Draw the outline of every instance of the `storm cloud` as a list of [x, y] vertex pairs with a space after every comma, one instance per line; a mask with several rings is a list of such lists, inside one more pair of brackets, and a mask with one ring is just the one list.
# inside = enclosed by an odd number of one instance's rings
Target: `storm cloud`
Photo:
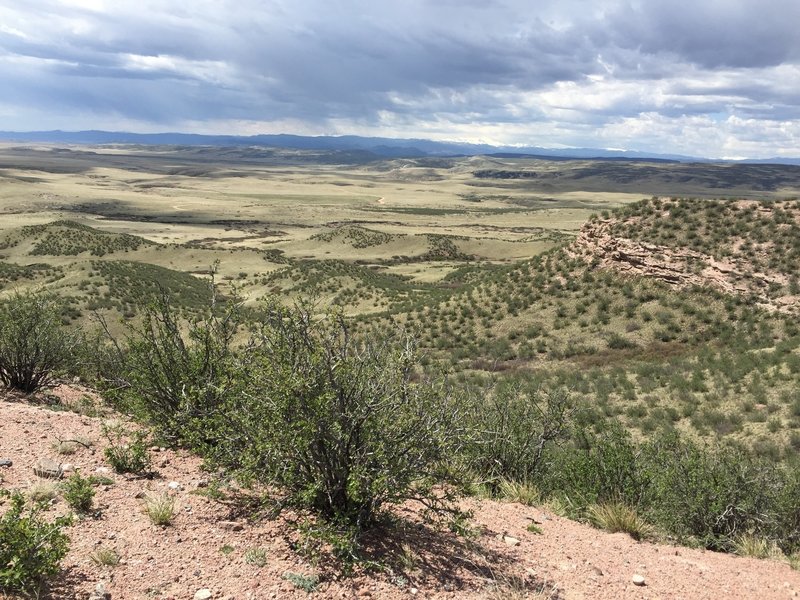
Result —
[[800, 4], [795, 0], [485, 1], [413, 0], [397, 3], [351, 0], [197, 0], [190, 2], [139, 0], [0, 0], [0, 130], [107, 129], [245, 134], [258, 133], [359, 134], [559, 147], [608, 147], [720, 157], [800, 156]]

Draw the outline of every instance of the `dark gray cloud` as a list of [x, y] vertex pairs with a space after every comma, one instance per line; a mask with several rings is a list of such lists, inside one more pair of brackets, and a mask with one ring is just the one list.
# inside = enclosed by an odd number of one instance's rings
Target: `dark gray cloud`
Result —
[[0, 129], [79, 128], [129, 128], [143, 130], [195, 130], [240, 133], [282, 131], [418, 136], [540, 145], [602, 145], [721, 156], [735, 154], [737, 138], [751, 155], [795, 154], [800, 128], [800, 37], [794, 32], [800, 20], [800, 4], [795, 0], [537, 0], [408, 0], [400, 4], [359, 0], [197, 0], [193, 3], [159, 0], [0, 0], [0, 72], [5, 88], [0, 98]]
[[800, 21], [800, 4], [794, 0], [771, 0], [764, 2], [749, 0], [674, 0], [670, 2], [641, 0], [618, 5], [608, 19], [611, 38], [620, 47], [635, 48], [646, 54], [673, 55], [682, 61], [708, 68], [731, 67], [750, 68], [774, 66], [800, 58], [800, 39], [797, 35], [797, 25]]

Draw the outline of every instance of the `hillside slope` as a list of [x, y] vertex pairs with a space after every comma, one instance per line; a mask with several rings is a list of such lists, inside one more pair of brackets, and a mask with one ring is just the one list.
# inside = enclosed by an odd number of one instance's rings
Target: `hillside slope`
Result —
[[[164, 598], [191, 599], [198, 590], [209, 589], [213, 598], [303, 598], [308, 596], [285, 577], [289, 572], [317, 579], [316, 598], [506, 598], [617, 599], [621, 598], [784, 599], [800, 595], [800, 573], [781, 562], [751, 559], [667, 545], [636, 542], [624, 534], [609, 534], [559, 517], [542, 508], [489, 501], [468, 500], [475, 513], [476, 536], [468, 540], [424, 524], [415, 508], [408, 507], [399, 516], [409, 523], [403, 533], [384, 540], [379, 534], [367, 547], [388, 566], [383, 572], [358, 573], [352, 578], [339, 578], [323, 564], [300, 555], [296, 532], [283, 520], [251, 519], [234, 504], [214, 502], [207, 496], [207, 477], [196, 458], [168, 450], [150, 449], [157, 475], [151, 480], [112, 474], [104, 460], [100, 418], [36, 407], [6, 396], [0, 403], [0, 457], [11, 459], [14, 464], [1, 470], [3, 488], [29, 490], [43, 482], [33, 474], [33, 467], [43, 456], [52, 458], [86, 474], [100, 474], [110, 480], [96, 489], [95, 512], [70, 526], [71, 549], [53, 591], [53, 598], [86, 598], [100, 582], [114, 599]], [[167, 494], [175, 499], [177, 510], [172, 526], [154, 527], [142, 511], [143, 493]], [[63, 386], [56, 391], [63, 402], [78, 406], [85, 391]], [[113, 550], [121, 560], [117, 566], [101, 566], [92, 561], [100, 549]], [[89, 447], [76, 444], [71, 455], [58, 455], [54, 445], [67, 440], [82, 439]], [[49, 511], [53, 515], [67, 512], [64, 499], [57, 499]], [[644, 587], [631, 583], [634, 575], [644, 576]], [[541, 535], [527, 530], [531, 522], [538, 524]]]

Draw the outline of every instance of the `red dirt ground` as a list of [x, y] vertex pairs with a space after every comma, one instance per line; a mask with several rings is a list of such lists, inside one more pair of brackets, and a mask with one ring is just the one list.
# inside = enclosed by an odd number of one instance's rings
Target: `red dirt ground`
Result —
[[[68, 530], [72, 548], [63, 563], [64, 575], [53, 585], [53, 598], [87, 599], [101, 581], [113, 599], [192, 599], [198, 590], [207, 588], [215, 599], [306, 598], [308, 594], [283, 577], [286, 572], [320, 576], [314, 598], [459, 598], [666, 599], [784, 599], [800, 597], [800, 573], [782, 562], [751, 559], [681, 547], [637, 542], [624, 534], [609, 534], [522, 504], [469, 500], [479, 534], [469, 540], [424, 524], [412, 507], [397, 512], [408, 521], [403, 533], [374, 537], [369, 546], [376, 555], [403, 555], [394, 568], [345, 578], [295, 552], [298, 536], [286, 517], [250, 521], [233, 509], [202, 496], [208, 475], [201, 470], [199, 460], [182, 452], [152, 449], [155, 479], [138, 479], [110, 472], [102, 454], [105, 442], [100, 433], [103, 420], [70, 412], [58, 412], [6, 396], [0, 403], [0, 458], [12, 459], [12, 467], [0, 467], [1, 487], [26, 489], [39, 480], [32, 468], [43, 457], [71, 464], [85, 476], [98, 472], [113, 479], [115, 484], [98, 487], [95, 498], [96, 514], [76, 521]], [[177, 515], [170, 526], [154, 527], [142, 510], [141, 491], [172, 494], [177, 504]], [[79, 445], [73, 455], [59, 455], [52, 445], [59, 440], [80, 438], [93, 442], [89, 449]], [[114, 550], [122, 561], [115, 567], [98, 566], [90, 556], [100, 547]], [[265, 549], [266, 562], [263, 567], [247, 563], [244, 553], [253, 548]], [[57, 392], [64, 402], [74, 402], [83, 393], [74, 387], [62, 386]], [[65, 501], [58, 498], [49, 510], [54, 516], [68, 511]], [[535, 519], [543, 534], [533, 534], [526, 529]], [[631, 580], [636, 573], [644, 577], [645, 586], [635, 586]], [[512, 546], [502, 539], [504, 533], [520, 541]], [[180, 489], [170, 490], [169, 482], [178, 482]]]

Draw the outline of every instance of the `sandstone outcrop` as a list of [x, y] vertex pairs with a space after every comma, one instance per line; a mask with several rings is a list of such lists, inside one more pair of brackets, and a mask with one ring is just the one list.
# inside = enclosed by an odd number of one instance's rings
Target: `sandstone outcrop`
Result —
[[800, 297], [786, 294], [787, 277], [782, 273], [753, 271], [747, 260], [735, 257], [725, 260], [687, 248], [679, 248], [648, 243], [612, 235], [613, 219], [604, 219], [586, 224], [568, 251], [572, 256], [579, 257], [598, 268], [615, 270], [621, 273], [653, 278], [682, 289], [694, 287], [709, 287], [728, 294], [751, 297], [754, 303], [768, 310], [790, 313], [796, 312], [800, 306]]

